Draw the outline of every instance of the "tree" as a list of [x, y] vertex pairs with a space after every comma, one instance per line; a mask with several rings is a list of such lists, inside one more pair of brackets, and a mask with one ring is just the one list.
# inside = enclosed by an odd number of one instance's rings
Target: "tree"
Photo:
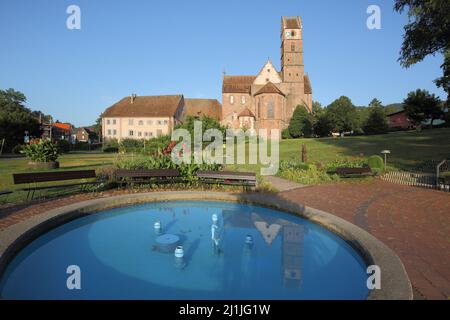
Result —
[[341, 97], [332, 102], [327, 108], [326, 111], [328, 118], [332, 124], [332, 130], [340, 133], [354, 130], [358, 127], [359, 121], [359, 117], [357, 111], [355, 107], [349, 98], [345, 96], [341, 96]]
[[34, 117], [31, 111], [24, 106], [26, 99], [25, 95], [22, 93], [13, 89], [6, 90], [0, 90], [0, 140], [5, 138], [5, 150], [10, 150], [18, 144], [23, 143], [26, 130], [30, 136], [40, 136], [40, 131], [38, 119]]
[[102, 118], [100, 117], [98, 117], [95, 124], [92, 128], [94, 133], [96, 134], [100, 141], [103, 141], [102, 136]]
[[333, 125], [332, 121], [327, 113], [324, 112], [317, 115], [314, 127], [314, 134], [318, 136], [323, 137], [329, 136], [331, 132], [333, 129]]
[[305, 120], [309, 115], [309, 114], [305, 106], [299, 105], [298, 105], [294, 111], [288, 127], [290, 135], [294, 138], [298, 138], [302, 136], [304, 134], [305, 126]]
[[435, 80], [436, 85], [444, 89], [448, 96], [448, 101], [450, 98], [450, 6], [450, 1], [446, 0], [429, 0], [425, 1], [415, 0], [396, 0], [394, 8], [397, 12], [401, 13], [408, 8], [408, 14], [409, 22], [404, 28], [405, 32], [399, 60], [402, 66], [406, 68], [416, 63], [421, 61], [427, 56], [439, 53], [444, 55], [444, 61], [441, 67], [443, 71], [443, 76]]
[[363, 127], [364, 132], [367, 134], [382, 134], [388, 132], [388, 125], [386, 117], [384, 110], [382, 106], [377, 104], [371, 104], [374, 106], [369, 107], [370, 111], [369, 110], [369, 115], [367, 120]]
[[420, 125], [423, 120], [431, 119], [431, 128], [434, 120], [439, 118], [443, 115], [443, 111], [441, 107], [441, 102], [439, 98], [425, 90], [418, 89], [418, 90], [409, 93], [407, 98], [403, 102], [405, 111], [408, 118], [413, 121], [416, 125]]
[[369, 103], [369, 107], [382, 107], [382, 102], [376, 98], [375, 98]]
[[312, 113], [313, 115], [317, 115], [321, 113], [323, 110], [321, 103], [317, 101], [313, 101], [312, 106]]

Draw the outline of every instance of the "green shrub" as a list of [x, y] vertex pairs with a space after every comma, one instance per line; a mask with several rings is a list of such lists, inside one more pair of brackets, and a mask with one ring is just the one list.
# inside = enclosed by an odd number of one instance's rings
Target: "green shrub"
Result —
[[366, 167], [367, 165], [366, 161], [363, 159], [349, 159], [345, 158], [347, 159], [337, 159], [331, 162], [328, 162], [325, 166], [325, 170], [328, 172], [335, 172], [337, 168], [353, 168]]
[[368, 164], [372, 171], [380, 173], [381, 172], [384, 170], [384, 161], [382, 157], [378, 155], [372, 155], [368, 160]]
[[282, 132], [282, 139], [292, 139], [292, 137], [289, 131], [289, 128], [285, 128], [287, 129], [283, 129]]
[[47, 162], [56, 161], [60, 153], [58, 146], [47, 139], [42, 139], [40, 140], [34, 140], [29, 144], [24, 146], [21, 152], [27, 156], [30, 160], [40, 162]]
[[136, 139], [126, 138], [122, 140], [121, 140], [119, 144], [119, 152], [124, 153], [142, 153], [144, 149], [144, 140], [142, 139]]
[[145, 141], [145, 145], [144, 152], [147, 155], [154, 155], [163, 150], [168, 146], [171, 141], [171, 136], [167, 135], [166, 135], [154, 138]]
[[309, 165], [308, 169], [300, 169], [292, 167], [287, 169], [279, 170], [278, 176], [294, 181], [301, 184], [317, 184], [327, 182], [340, 180], [338, 176], [334, 174], [330, 175], [323, 169], [319, 169], [314, 165]]
[[59, 150], [60, 153], [66, 153], [70, 152], [70, 143], [66, 140], [61, 140], [57, 142], [57, 146]]
[[106, 141], [105, 141], [102, 148], [103, 152], [110, 153], [117, 153], [119, 150], [119, 144], [117, 139], [110, 139]]

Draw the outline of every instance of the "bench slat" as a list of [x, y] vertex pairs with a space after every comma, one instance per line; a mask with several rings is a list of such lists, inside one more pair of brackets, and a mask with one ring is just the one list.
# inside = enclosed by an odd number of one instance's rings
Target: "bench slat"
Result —
[[96, 178], [95, 170], [79, 170], [77, 171], [65, 171], [45, 172], [23, 173], [18, 173], [13, 175], [14, 184], [37, 183], [42, 182], [59, 181], [79, 179]]
[[255, 173], [247, 172], [242, 172], [220, 171], [198, 171], [196, 175], [200, 178], [213, 179], [234, 180], [252, 181], [256, 181], [256, 175]]

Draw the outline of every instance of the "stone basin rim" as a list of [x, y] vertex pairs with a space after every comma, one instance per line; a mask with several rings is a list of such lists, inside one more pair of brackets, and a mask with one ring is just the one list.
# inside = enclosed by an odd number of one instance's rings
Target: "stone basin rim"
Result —
[[0, 232], [0, 275], [1, 277], [8, 264], [21, 249], [41, 235], [63, 224], [86, 215], [93, 214], [113, 208], [153, 202], [182, 201], [210, 201], [233, 202], [261, 206], [278, 210], [301, 217], [319, 225], [338, 235], [360, 254], [367, 265], [378, 265], [381, 270], [381, 290], [370, 290], [368, 300], [409, 300], [413, 299], [412, 287], [404, 266], [400, 259], [390, 248], [363, 229], [343, 219], [326, 212], [289, 201], [275, 194], [257, 193], [198, 192], [194, 191], [174, 191], [172, 192], [154, 192], [120, 195], [83, 201], [47, 211], [10, 226]]

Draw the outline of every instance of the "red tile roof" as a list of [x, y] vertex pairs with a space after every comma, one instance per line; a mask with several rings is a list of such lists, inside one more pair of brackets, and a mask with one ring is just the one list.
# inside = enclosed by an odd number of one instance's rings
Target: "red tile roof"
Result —
[[104, 111], [101, 117], [172, 117], [174, 116], [183, 97], [182, 95], [162, 95], [160, 96], [136, 96], [132, 104], [130, 96], [124, 98]]
[[306, 74], [304, 77], [304, 93], [307, 94], [312, 94], [312, 89], [310, 81], [308, 76]]
[[270, 82], [269, 82], [261, 88], [254, 96], [256, 96], [262, 94], [279, 94], [285, 96], [285, 95], [277, 86]]
[[185, 105], [183, 113], [183, 117], [190, 116], [198, 117], [207, 116], [213, 118], [217, 120], [221, 120], [222, 110], [221, 104], [215, 99], [185, 99]]
[[224, 76], [222, 89], [222, 93], [250, 93], [251, 86], [255, 80], [257, 76]]
[[255, 119], [255, 115], [247, 108], [246, 108], [237, 116], [240, 117], [254, 117]]
[[53, 128], [54, 127], [67, 131], [70, 131], [72, 126], [71, 125], [70, 123], [61, 123], [57, 122], [53, 124]]

